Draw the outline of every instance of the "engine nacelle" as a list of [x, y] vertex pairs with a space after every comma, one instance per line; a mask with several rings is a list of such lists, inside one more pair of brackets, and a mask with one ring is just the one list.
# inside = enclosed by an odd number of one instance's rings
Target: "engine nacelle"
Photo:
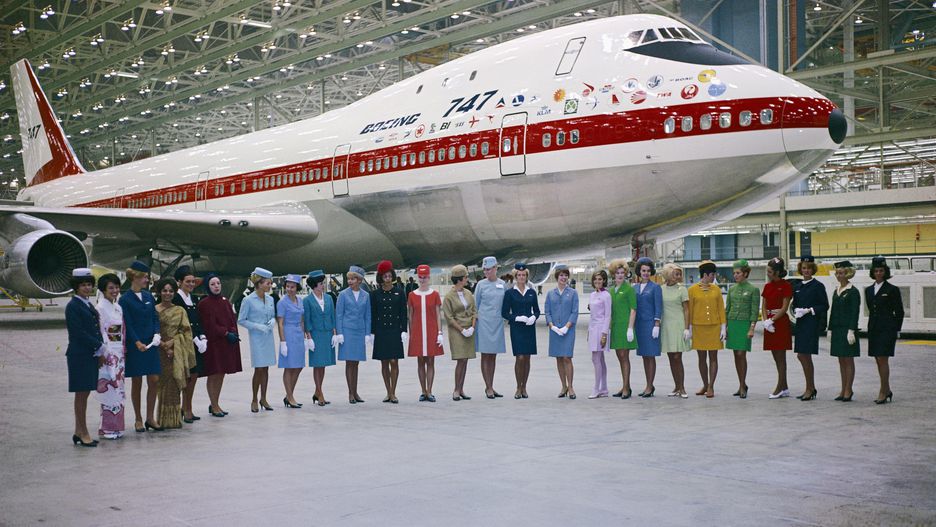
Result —
[[3, 255], [0, 259], [0, 285], [27, 297], [34, 298], [48, 298], [64, 295], [72, 289], [70, 283], [72, 271], [76, 268], [88, 266], [88, 258], [83, 245], [75, 236], [63, 231], [52, 229], [44, 229], [28, 232], [9, 243], [3, 243]]

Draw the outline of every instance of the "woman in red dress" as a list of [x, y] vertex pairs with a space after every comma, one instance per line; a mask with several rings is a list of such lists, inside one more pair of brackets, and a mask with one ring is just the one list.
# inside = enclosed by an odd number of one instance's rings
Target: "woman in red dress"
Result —
[[407, 302], [408, 307], [409, 337], [408, 356], [417, 357], [419, 379], [422, 391], [418, 401], [436, 402], [436, 399], [432, 393], [432, 387], [434, 379], [434, 358], [443, 354], [441, 322], [441, 297], [437, 292], [429, 288], [430, 276], [430, 266], [420, 264], [417, 268], [417, 275], [418, 289], [410, 292]]
[[792, 348], [792, 336], [788, 310], [793, 294], [792, 286], [784, 279], [786, 275], [785, 262], [780, 258], [776, 257], [768, 262], [766, 272], [767, 282], [764, 286], [762, 294], [764, 301], [762, 305], [762, 317], [764, 321], [764, 332], [763, 345], [765, 350], [771, 351], [778, 371], [778, 381], [775, 389], [768, 398], [775, 399], [789, 397], [789, 390], [787, 382], [786, 352]]
[[203, 331], [207, 338], [207, 349], [204, 354], [204, 362], [201, 376], [208, 376], [207, 389], [210, 401], [209, 412], [213, 417], [223, 417], [228, 414], [219, 406], [219, 398], [225, 375], [242, 371], [237, 320], [233, 307], [229, 300], [222, 295], [221, 281], [217, 275], [210, 273], [204, 278], [209, 295], [197, 304], [197, 308]]

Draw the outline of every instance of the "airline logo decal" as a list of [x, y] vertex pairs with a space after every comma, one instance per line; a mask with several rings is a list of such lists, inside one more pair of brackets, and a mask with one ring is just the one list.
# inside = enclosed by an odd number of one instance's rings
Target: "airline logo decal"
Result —
[[588, 97], [591, 93], [595, 91], [595, 87], [591, 85], [583, 82], [583, 83], [586, 87], [582, 92], [582, 96], [584, 97]]
[[620, 103], [620, 101], [616, 94], [613, 94], [612, 92], [611, 100], [611, 104], [614, 105], [619, 105]]
[[553, 98], [555, 102], [562, 102], [565, 98], [566, 93], [565, 90], [560, 88], [555, 91], [553, 95]]
[[547, 106], [543, 106], [537, 111], [536, 115], [538, 116], [542, 116], [551, 114], [551, 109]]
[[663, 82], [663, 77], [659, 75], [654, 75], [647, 80], [647, 89], [655, 89], [659, 87]]
[[669, 82], [676, 82], [676, 83], [680, 82], [691, 81], [693, 77], [686, 76], [684, 77], [676, 77], [668, 79]]
[[694, 98], [698, 93], [698, 86], [694, 84], [689, 84], [682, 88], [681, 93], [681, 97], [686, 100]]
[[522, 94], [518, 94], [512, 98], [511, 103], [512, 107], [517, 107], [523, 104], [525, 100], [525, 98]]
[[659, 99], [662, 98], [669, 98], [673, 95], [671, 91], [668, 91], [664, 92], [659, 92], [654, 96]]
[[700, 72], [697, 77], [698, 81], [702, 83], [706, 83], [714, 80], [716, 74], [715, 70], [711, 69], [707, 69]]
[[479, 119], [476, 118], [478, 117], [472, 116], [473, 117], [469, 120], [470, 128], [474, 128], [472, 127], [479, 122]]
[[496, 108], [504, 108], [505, 106], [505, 102], [503, 96], [498, 102], [495, 107]]
[[636, 91], [639, 87], [639, 82], [634, 78], [628, 78], [624, 83], [621, 88], [624, 93], [630, 93]]
[[567, 99], [564, 104], [564, 114], [568, 115], [569, 114], [573, 114], [577, 113], [578, 109], [578, 99]]
[[419, 118], [421, 114], [417, 112], [416, 114], [378, 122], [366, 125], [359, 134], [360, 135], [392, 128], [414, 124]]
[[418, 138], [422, 137], [425, 132], [426, 128], [425, 125], [420, 124], [416, 129], [415, 133], [415, 137]]
[[641, 90], [636, 92], [632, 94], [630, 99], [633, 104], [640, 104], [645, 101], [647, 97], [647, 93]]
[[712, 83], [709, 85], [708, 90], [709, 95], [713, 97], [717, 97], [723, 95], [727, 89], [727, 86], [716, 79], [713, 79]]
[[613, 89], [613, 85], [609, 84], [604, 84], [600, 90], [601, 93], [608, 93], [612, 91]]

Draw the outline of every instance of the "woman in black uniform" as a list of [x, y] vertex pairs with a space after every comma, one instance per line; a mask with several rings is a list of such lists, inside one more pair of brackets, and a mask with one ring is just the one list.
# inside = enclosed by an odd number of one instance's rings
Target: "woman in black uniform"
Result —
[[374, 338], [373, 351], [373, 359], [381, 361], [381, 371], [387, 394], [383, 401], [385, 403], [399, 403], [395, 392], [399, 374], [398, 360], [404, 357], [403, 343], [408, 341], [407, 324], [407, 299], [403, 287], [395, 283], [396, 275], [391, 261], [383, 260], [377, 266], [377, 279], [380, 285], [370, 292], [371, 324]]
[[66, 352], [69, 392], [75, 393], [74, 401], [75, 427], [72, 438], [73, 444], [85, 447], [97, 447], [98, 441], [91, 439], [87, 428], [86, 417], [87, 401], [91, 391], [96, 390], [98, 378], [98, 371], [103, 361], [104, 348], [98, 313], [90, 300], [95, 281], [90, 269], [78, 268], [73, 271], [71, 285], [75, 294], [66, 307], [65, 314], [68, 336], [68, 344]]
[[204, 359], [203, 354], [207, 348], [207, 340], [202, 330], [197, 309], [198, 299], [193, 295], [193, 291], [198, 284], [198, 280], [189, 266], [181, 266], [174, 272], [174, 277], [178, 284], [178, 290], [173, 299], [173, 304], [183, 307], [187, 314], [192, 330], [193, 340], [196, 350], [196, 365], [191, 369], [187, 384], [183, 392], [182, 413], [183, 421], [190, 424], [202, 418], [193, 414], [193, 396], [198, 376], [202, 371]]
[[865, 298], [868, 311], [868, 354], [876, 359], [879, 374], [881, 381], [879, 395], [874, 403], [883, 404], [891, 401], [893, 395], [889, 383], [889, 358], [894, 356], [896, 341], [901, 330], [904, 314], [901, 294], [899, 288], [887, 282], [891, 274], [885, 258], [880, 256], [872, 259], [870, 274], [875, 283], [865, 289]]

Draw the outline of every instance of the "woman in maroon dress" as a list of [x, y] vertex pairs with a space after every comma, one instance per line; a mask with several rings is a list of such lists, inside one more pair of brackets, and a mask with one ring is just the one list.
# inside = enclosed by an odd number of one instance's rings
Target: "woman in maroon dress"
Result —
[[203, 331], [207, 338], [207, 349], [204, 354], [204, 360], [202, 376], [208, 376], [207, 389], [210, 400], [209, 412], [215, 417], [223, 417], [228, 414], [219, 406], [219, 398], [225, 375], [242, 371], [237, 320], [232, 304], [221, 293], [221, 281], [217, 275], [210, 273], [204, 277], [209, 295], [198, 303], [197, 307]]
[[792, 348], [792, 336], [788, 310], [793, 294], [792, 286], [784, 279], [786, 275], [785, 262], [780, 258], [775, 257], [768, 262], [766, 272], [767, 282], [764, 286], [762, 294], [764, 301], [762, 305], [762, 317], [764, 321], [764, 332], [763, 345], [765, 350], [771, 351], [778, 371], [778, 381], [775, 389], [768, 398], [775, 399], [789, 397], [789, 390], [787, 382], [786, 352]]

